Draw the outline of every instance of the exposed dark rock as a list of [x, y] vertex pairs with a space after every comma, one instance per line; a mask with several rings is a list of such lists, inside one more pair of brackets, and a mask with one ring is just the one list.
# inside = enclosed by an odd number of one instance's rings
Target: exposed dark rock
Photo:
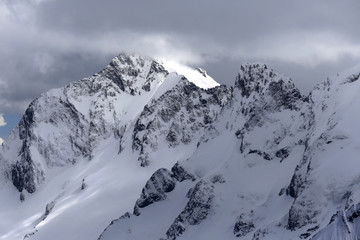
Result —
[[125, 147], [124, 148], [124, 144], [125, 146], [124, 139], [123, 139], [127, 126], [128, 125], [122, 126], [117, 132], [116, 130], [116, 135], [119, 139], [119, 149], [118, 154], [122, 153], [122, 151], [123, 151]]
[[187, 180], [195, 181], [197, 179], [194, 176], [186, 171], [185, 170], [179, 163], [176, 163], [171, 169], [172, 175], [177, 181], [181, 182]]
[[21, 192], [20, 195], [20, 200], [21, 202], [25, 201], [25, 196], [23, 192]]
[[20, 140], [23, 140], [28, 138], [31, 139], [33, 138], [31, 130], [33, 125], [35, 124], [35, 103], [37, 100], [35, 99], [29, 106], [26, 110], [24, 115], [21, 120], [19, 124], [19, 136]]
[[236, 223], [235, 224], [233, 231], [234, 235], [237, 237], [242, 237], [253, 231], [255, 229], [255, 225], [250, 221], [244, 221], [241, 216], [240, 216]]
[[[287, 228], [292, 231], [302, 227], [309, 223], [313, 224], [317, 224], [312, 220], [320, 213], [316, 210], [315, 205], [315, 203], [310, 200], [302, 200], [296, 199], [291, 207], [289, 211], [289, 216], [288, 221]], [[310, 212], [309, 209], [313, 209]]]
[[346, 81], [343, 83], [351, 83], [357, 81], [360, 77], [360, 73], [356, 73], [358, 74], [353, 74], [346, 78]]
[[142, 192], [134, 207], [134, 215], [140, 215], [140, 209], [145, 207], [156, 202], [166, 199], [166, 193], [173, 191], [176, 185], [176, 182], [181, 182], [187, 180], [195, 181], [195, 177], [191, 174], [186, 171], [179, 163], [176, 163], [170, 171], [164, 168], [162, 168], [156, 171], [147, 182], [142, 190]]
[[172, 177], [172, 173], [166, 169], [163, 168], [156, 171], [147, 182], [141, 193], [140, 198], [136, 202], [134, 209], [134, 215], [140, 215], [140, 208], [143, 208], [151, 204], [165, 199], [166, 197], [166, 193], [171, 191], [175, 188], [176, 180]]
[[270, 233], [269, 232], [268, 229], [260, 229], [256, 230], [253, 236], [252, 240], [259, 240], [265, 238], [266, 235]]
[[236, 138], [241, 140], [240, 147], [240, 152], [243, 153], [245, 148], [244, 143], [244, 138], [245, 130], [243, 127], [241, 130], [239, 129], [235, 132], [235, 136], [238, 137]]
[[[183, 91], [185, 94], [186, 95], [190, 95], [194, 92], [198, 91], [199, 89], [199, 87], [198, 87], [194, 84], [190, 82], [189, 83], [184, 85], [183, 87]], [[183, 77], [182, 79], [183, 81], [187, 81], [187, 79]]]
[[37, 181], [39, 176], [43, 178], [43, 173], [39, 170], [36, 167], [30, 158], [28, 150], [27, 150], [23, 153], [22, 158], [22, 160], [18, 162], [14, 165], [12, 166], [11, 175], [12, 180], [13, 184], [18, 190], [21, 193], [24, 189], [30, 193], [31, 193], [35, 192], [36, 188]]
[[38, 231], [36, 228], [35, 230], [31, 232], [26, 234], [23, 239], [24, 240], [28, 239], [36, 234]]
[[270, 154], [269, 154], [265, 152], [263, 152], [259, 150], [252, 150], [250, 149], [248, 154], [256, 154], [264, 158], [264, 159], [269, 161], [273, 159], [271, 158]]
[[288, 157], [289, 155], [289, 150], [286, 148], [281, 148], [283, 149], [279, 149], [275, 154], [275, 155], [277, 158], [281, 158], [281, 161]]
[[290, 184], [287, 189], [286, 192], [286, 194], [292, 196], [290, 197], [296, 198], [298, 196], [299, 190], [301, 187], [304, 181], [301, 175], [294, 174], [291, 180]]
[[299, 214], [298, 213], [295, 208], [291, 208], [289, 211], [289, 215], [292, 216], [288, 219], [288, 223], [287, 225], [288, 229], [293, 230], [294, 230], [299, 227], [301, 227], [300, 218]]
[[318, 225], [315, 226], [308, 229], [307, 230], [306, 232], [301, 234], [299, 237], [302, 239], [306, 239], [310, 237], [314, 232], [318, 230], [320, 226]]
[[177, 125], [172, 125], [168, 134], [166, 137], [167, 142], [168, 140], [169, 146], [173, 147], [179, 144], [178, 135], [179, 134], [178, 127]]
[[122, 215], [122, 216], [117, 219], [111, 221], [110, 223], [104, 230], [100, 235], [97, 240], [101, 240], [103, 238], [103, 234], [114, 224], [119, 221], [126, 219], [131, 218], [132, 214], [131, 216], [131, 213], [127, 212], [126, 213]]
[[358, 210], [353, 210], [351, 214], [348, 218], [348, 221], [352, 223], [354, 223], [355, 219], [359, 218], [360, 214], [360, 209], [356, 209]]
[[126, 213], [122, 215], [119, 219], [126, 219], [131, 217], [131, 214], [128, 212], [126, 212]]
[[221, 174], [216, 174], [214, 175], [210, 178], [210, 181], [215, 184], [217, 183], [221, 183], [221, 184], [226, 182], [225, 177]]
[[197, 225], [201, 223], [205, 219], [206, 219], [211, 210], [214, 196], [214, 186], [210, 183], [202, 180], [196, 184], [196, 185], [189, 195], [189, 200], [185, 208], [174, 221], [166, 233], [167, 239], [175, 240], [185, 232], [188, 225]]
[[284, 195], [285, 193], [286, 195], [286, 189], [288, 188], [281, 188], [278, 194], [280, 196]]
[[241, 90], [241, 95], [244, 97], [249, 98], [250, 94], [254, 92], [260, 93], [262, 90], [262, 86], [259, 85], [263, 85], [268, 83], [268, 78], [272, 78], [273, 77], [272, 72], [267, 70], [267, 66], [266, 65], [254, 64], [245, 64], [240, 67], [240, 71], [235, 81], [235, 87], [236, 87]]
[[46, 206], [44, 215], [43, 220], [50, 214], [52, 210], [55, 206], [55, 201], [51, 201], [53, 202], [48, 203]]
[[296, 89], [294, 84], [292, 82], [288, 82], [286, 85], [283, 80], [276, 81], [274, 81], [270, 82], [268, 89], [271, 95], [277, 104], [276, 108], [280, 108], [281, 107], [287, 109], [292, 109], [296, 108], [296, 102], [302, 98], [302, 97], [298, 89]]
[[85, 190], [83, 189], [87, 188], [88, 185], [87, 184], [85, 180], [85, 177], [82, 181], [81, 188], [81, 190]]
[[302, 233], [299, 237], [302, 239], [306, 239], [311, 236], [311, 233]]

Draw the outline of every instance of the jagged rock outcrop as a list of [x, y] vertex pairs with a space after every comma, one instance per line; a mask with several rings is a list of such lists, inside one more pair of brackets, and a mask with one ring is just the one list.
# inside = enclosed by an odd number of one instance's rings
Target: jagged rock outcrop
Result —
[[147, 57], [142, 57], [129, 55], [125, 54], [121, 54], [116, 58], [114, 58], [106, 68], [99, 73], [102, 77], [113, 80], [112, 81], [124, 92], [128, 93], [132, 95], [136, 95], [141, 94], [141, 91], [149, 92], [153, 86], [153, 82], [158, 80], [158, 74], [162, 75], [165, 77], [169, 74], [167, 70], [159, 63]]
[[234, 228], [233, 232], [236, 237], [242, 237], [253, 231], [255, 228], [254, 223], [250, 221], [245, 221], [241, 218], [243, 217], [241, 215], [236, 222]]
[[142, 190], [140, 197], [136, 202], [133, 213], [138, 216], [140, 213], [140, 209], [148, 206], [156, 202], [161, 201], [166, 199], [166, 193], [173, 191], [175, 187], [177, 182], [181, 182], [186, 180], [190, 180], [195, 181], [196, 178], [191, 174], [185, 171], [185, 169], [177, 162], [170, 171], [164, 168], [157, 170], [150, 178], [147, 182]]
[[264, 115], [268, 113], [276, 112], [289, 109], [290, 110], [297, 110], [301, 108], [305, 99], [300, 93], [290, 78], [278, 73], [276, 73], [263, 64], [246, 64], [241, 66], [240, 70], [241, 70], [236, 78], [235, 87], [240, 90], [241, 97], [241, 105], [239, 110], [248, 119], [244, 126], [247, 130], [256, 126], [261, 126], [266, 119]]
[[[139, 197], [136, 202], [134, 207], [133, 214], [127, 213], [115, 220], [113, 220], [100, 236], [98, 240], [102, 239], [107, 238], [107, 231], [111, 231], [115, 224], [119, 225], [123, 224], [122, 220], [126, 220], [132, 218], [141, 216], [141, 210], [155, 203], [160, 202], [166, 200], [168, 193], [172, 192], [176, 187], [177, 184], [180, 184], [185, 181], [195, 181], [196, 179], [194, 175], [186, 171], [183, 166], [177, 163], [171, 168], [171, 171], [164, 168], [157, 170], [150, 178], [146, 183]], [[190, 198], [192, 202], [199, 201], [199, 194], [201, 194], [200, 187], [194, 188], [198, 193], [191, 198]], [[192, 207], [195, 203], [189, 203]], [[198, 216], [193, 216], [194, 219]], [[199, 185], [199, 182], [195, 187]], [[198, 218], [202, 218], [199, 215]]]
[[240, 67], [240, 71], [237, 77], [235, 83], [235, 87], [241, 90], [241, 95], [247, 99], [252, 96], [253, 97], [260, 97], [263, 95], [267, 95], [271, 96], [272, 101], [267, 103], [264, 108], [269, 110], [272, 109], [287, 108], [291, 109], [296, 108], [296, 102], [303, 97], [295, 86], [291, 79], [281, 74], [277, 73], [272, 69], [268, 69], [268, 67], [264, 64], [245, 64]]
[[184, 209], [178, 216], [174, 221], [166, 233], [167, 239], [174, 240], [181, 236], [186, 230], [187, 226], [197, 225], [207, 218], [211, 210], [213, 202], [214, 194], [214, 188], [213, 184], [202, 180], [196, 184], [194, 188], [190, 189], [186, 196], [190, 199], [189, 200]]
[[141, 193], [140, 198], [136, 202], [134, 209], [134, 215], [140, 215], [139, 209], [146, 207], [152, 203], [164, 200], [166, 197], [166, 193], [171, 192], [175, 188], [176, 182], [174, 178], [172, 177], [172, 173], [166, 169], [163, 168], [156, 171], [147, 182]]
[[[12, 182], [20, 192], [25, 190], [32, 194], [40, 184], [46, 180], [46, 168], [60, 167], [70, 164], [75, 164], [78, 160], [83, 158], [91, 160], [93, 156], [92, 152], [100, 140], [111, 137], [120, 138], [123, 128], [131, 121], [141, 110], [141, 105], [146, 103], [146, 99], [150, 99], [157, 86], [169, 75], [166, 69], [159, 63], [150, 58], [135, 55], [121, 54], [115, 58], [105, 69], [91, 77], [74, 82], [63, 88], [52, 90], [43, 94], [31, 103], [19, 124], [5, 145], [4, 157], [10, 167], [10, 174]], [[139, 110], [130, 112], [132, 110], [121, 102], [129, 100], [134, 97], [134, 103], [138, 105]], [[140, 94], [148, 95], [139, 100]]]
[[[241, 153], [248, 154], [255, 154], [266, 160], [280, 159], [281, 162], [288, 157], [294, 147], [305, 144], [304, 139], [310, 127], [311, 116], [310, 115], [310, 106], [307, 98], [301, 95], [290, 78], [275, 72], [263, 64], [246, 64], [241, 66], [238, 76], [236, 77], [234, 95], [242, 95], [235, 97], [233, 107], [237, 112], [232, 126], [236, 126], [237, 129], [235, 133], [236, 137], [241, 141], [240, 146]], [[263, 132], [263, 144], [254, 144], [251, 136], [256, 131]], [[266, 128], [272, 128], [272, 134], [266, 134]], [[254, 140], [259, 142], [259, 138]], [[284, 120], [288, 118], [290, 121]]]
[[207, 128], [214, 122], [224, 106], [231, 100], [231, 90], [225, 86], [221, 86], [209, 89], [202, 89], [187, 80], [183, 77], [175, 87], [156, 100], [145, 106], [143, 111], [137, 121], [134, 128], [132, 144], [133, 150], [139, 152], [139, 160], [142, 166], [149, 165], [149, 155], [163, 145], [174, 148], [180, 145], [188, 145], [193, 142], [197, 142], [204, 133]]

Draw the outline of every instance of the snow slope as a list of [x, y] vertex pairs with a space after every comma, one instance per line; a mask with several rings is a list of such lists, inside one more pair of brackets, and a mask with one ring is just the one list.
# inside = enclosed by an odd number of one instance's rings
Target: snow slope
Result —
[[[213, 126], [212, 133], [203, 139], [191, 158], [178, 162], [190, 174], [196, 177], [194, 182], [176, 184], [174, 189], [157, 202], [143, 208], [140, 215], [134, 210], [134, 215], [128, 214], [126, 219], [117, 219], [102, 234], [100, 239], [146, 239], [151, 232], [151, 239], [304, 239], [357, 239], [359, 235], [358, 230], [358, 206], [359, 199], [358, 183], [359, 175], [357, 170], [358, 140], [358, 86], [359, 73], [348, 73], [331, 78], [316, 87], [308, 97], [302, 97], [294, 87], [290, 80], [271, 71], [260, 65], [244, 65], [241, 69], [236, 81], [232, 99], [219, 116]], [[165, 230], [161, 227], [148, 229], [146, 223], [150, 216], [168, 219], [169, 227]], [[172, 217], [177, 210], [178, 216]]]
[[[309, 111], [308, 104], [295, 88], [289, 79], [270, 70], [264, 65], [253, 65], [249, 64], [242, 67], [236, 81], [232, 99], [224, 108], [212, 126], [212, 130], [205, 134], [193, 155], [179, 163], [188, 173], [195, 178], [175, 184], [175, 188], [158, 201], [141, 208], [141, 214], [134, 210], [134, 214], [129, 214], [125, 217], [115, 221], [105, 230], [99, 239], [148, 239], [148, 235], [153, 239], [234, 239], [241, 237], [252, 238], [254, 233], [269, 231], [261, 228], [279, 222], [283, 227], [287, 224], [283, 219], [287, 214], [292, 202], [291, 197], [284, 195], [279, 197], [278, 193], [288, 184], [294, 170], [304, 150], [304, 144], [300, 140], [307, 135], [302, 112]], [[163, 227], [162, 221], [166, 222], [166, 228], [148, 226], [148, 218], [155, 217], [160, 219], [159, 225]], [[275, 86], [280, 87], [277, 91], [272, 91]], [[157, 193], [156, 188], [148, 190]], [[286, 104], [282, 103], [286, 98]]]
[[48, 91], [32, 102], [20, 123], [0, 148], [0, 166], [2, 173], [0, 181], [0, 220], [0, 239], [102, 239], [254, 239], [357, 239], [358, 233], [359, 176], [356, 165], [359, 153], [358, 102], [360, 69], [355, 69], [331, 78], [315, 87], [309, 96], [302, 96], [289, 78], [270, 69], [265, 64], [245, 64], [240, 67], [233, 86], [228, 87], [217, 84], [203, 69], [193, 69], [163, 60], [159, 61], [133, 54], [120, 54], [102, 71], [92, 76], [72, 83], [62, 88]]
[[[206, 92], [193, 84], [201, 80], [199, 84], [203, 87], [209, 77], [198, 76], [190, 82], [176, 72], [168, 72], [161, 64], [149, 58], [136, 55], [120, 54], [102, 71], [94, 76], [77, 81], [59, 89], [55, 89], [45, 93], [31, 103], [19, 125], [13, 131], [0, 153], [3, 174], [1, 198], [7, 199], [0, 209], [2, 216], [12, 220], [0, 225], [0, 239], [22, 239], [26, 233], [35, 233], [34, 239], [56, 239], [53, 235], [58, 231], [59, 239], [85, 239], [99, 235], [111, 219], [127, 209], [136, 198], [144, 183], [159, 166], [169, 167], [177, 161], [190, 155], [195, 147], [184, 145], [167, 150], [167, 141], [159, 143], [164, 145], [152, 158], [168, 156], [168, 161], [155, 161], [146, 168], [141, 168], [138, 160], [140, 154], [132, 150], [132, 142], [134, 127], [146, 104], [150, 104], [170, 90], [188, 86], [193, 89], [192, 91]], [[45, 214], [47, 204], [53, 205], [50, 212]], [[86, 189], [80, 190], [83, 182], [87, 185]], [[69, 231], [64, 232], [59, 229], [60, 225]], [[9, 186], [13, 184], [18, 191]], [[26, 199], [21, 203], [19, 198]], [[206, 126], [198, 125], [199, 129]], [[172, 90], [175, 96], [177, 90]], [[196, 75], [199, 71], [193, 70]], [[80, 223], [81, 227], [75, 223]]]

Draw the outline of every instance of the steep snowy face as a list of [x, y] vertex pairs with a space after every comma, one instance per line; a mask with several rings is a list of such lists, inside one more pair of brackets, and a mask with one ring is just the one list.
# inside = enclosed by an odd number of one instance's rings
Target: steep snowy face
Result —
[[31, 103], [20, 123], [15, 129], [5, 145], [3, 151], [3, 156], [6, 163], [5, 170], [15, 186], [20, 192], [25, 190], [31, 193], [35, 191], [38, 185], [48, 177], [48, 169], [73, 164], [82, 159], [92, 159], [94, 150], [100, 141], [112, 137], [120, 141], [127, 127], [133, 124], [145, 105], [149, 103], [150, 99], [154, 100], [173, 87], [181, 78], [175, 73], [170, 74], [164, 67], [154, 60], [136, 55], [121, 54], [115, 58], [105, 69], [91, 77], [74, 82], [63, 88], [52, 90], [43, 94]]
[[18, 126], [14, 130], [9, 138], [9, 143], [4, 145], [4, 159], [9, 166], [9, 174], [14, 185], [20, 192], [24, 189], [31, 193], [35, 191], [37, 185], [45, 180], [46, 168], [54, 166], [63, 166], [67, 164], [74, 164], [79, 156], [87, 157], [91, 153], [90, 149], [86, 147], [87, 137], [89, 127], [86, 120], [76, 109], [70, 102], [63, 98], [46, 94], [32, 102], [26, 111]]
[[159, 98], [147, 104], [137, 121], [134, 128], [132, 140], [132, 149], [139, 153], [139, 160], [142, 166], [146, 166], [152, 161], [156, 161], [155, 157], [151, 156], [160, 148], [162, 150], [176, 148], [183, 146], [190, 146], [192, 150], [188, 149], [190, 152], [194, 151], [197, 143], [215, 120], [222, 109], [230, 100], [232, 96], [232, 91], [225, 86], [221, 86], [205, 90], [198, 87], [183, 77], [174, 88], [168, 91]]
[[[340, 211], [333, 219], [327, 230], [320, 232], [315, 239], [329, 239], [329, 232], [338, 232], [333, 239], [356, 239], [348, 236], [357, 236], [357, 230], [351, 229], [348, 225], [349, 230], [345, 231], [344, 227], [348, 222], [345, 211], [356, 212], [356, 208], [352, 210], [347, 210], [360, 201], [358, 190], [359, 178], [359, 173], [357, 169], [360, 142], [358, 137], [360, 116], [358, 105], [360, 101], [358, 94], [360, 90], [359, 72], [338, 75], [317, 86], [311, 94], [312, 110], [314, 117], [312, 124], [312, 130], [307, 139], [307, 147], [302, 160], [297, 167], [287, 192], [295, 199], [289, 213], [289, 228], [293, 230], [303, 227], [311, 227], [322, 228], [329, 222], [332, 215]], [[348, 234], [341, 234], [348, 231]]]
[[[235, 88], [230, 88], [231, 96], [215, 119], [211, 121], [191, 157], [176, 164], [170, 171], [163, 169], [155, 173], [146, 184], [135, 205], [133, 214], [128, 213], [114, 222], [104, 231], [99, 239], [145, 239], [150, 236], [154, 239], [233, 239], [240, 236], [250, 240], [253, 236], [267, 235], [271, 224], [282, 224], [284, 228], [286, 223], [278, 220], [287, 215], [292, 199], [284, 195], [278, 195], [290, 181], [294, 169], [299, 160], [305, 144], [302, 139], [306, 137], [309, 129], [310, 109], [307, 99], [302, 96], [288, 77], [276, 73], [265, 65], [247, 64], [241, 67], [235, 83]], [[264, 212], [275, 212], [272, 208], [278, 208], [276, 201], [282, 202], [286, 207], [273, 214], [264, 217]], [[156, 213], [158, 227], [143, 228]], [[177, 171], [189, 177], [180, 182], [174, 176]], [[215, 233], [209, 229], [216, 229]]]
[[[266, 65], [262, 64], [245, 64], [240, 67], [240, 72], [239, 72], [235, 82], [235, 87], [240, 90], [242, 96], [247, 105], [252, 105], [248, 107], [262, 106], [263, 109], [267, 111], [277, 111], [281, 109], [294, 109], [298, 108], [298, 100], [302, 98], [300, 93], [290, 78], [278, 73], [274, 72], [273, 69], [268, 69]], [[257, 102], [259, 99], [261, 102]]]
[[359, 204], [353, 204], [345, 210], [340, 210], [332, 216], [328, 226], [323, 229], [311, 239], [316, 240], [326, 240], [359, 239], [360, 235], [359, 230], [360, 226], [359, 218], [360, 214], [359, 208]]
[[224, 121], [227, 121], [227, 127], [236, 128], [235, 136], [241, 141], [240, 149], [241, 153], [257, 154], [268, 160], [276, 158], [285, 158], [290, 154], [291, 150], [294, 146], [303, 144], [301, 140], [304, 136], [309, 128], [310, 114], [307, 98], [303, 97], [293, 83], [291, 79], [270, 69], [265, 65], [257, 64], [247, 64], [242, 66], [235, 82], [234, 99], [232, 108], [229, 114], [224, 117]]

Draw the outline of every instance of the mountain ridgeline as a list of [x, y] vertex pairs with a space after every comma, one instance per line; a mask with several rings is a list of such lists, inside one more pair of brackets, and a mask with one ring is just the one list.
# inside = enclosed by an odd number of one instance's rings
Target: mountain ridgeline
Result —
[[121, 239], [187, 240], [194, 239], [336, 239], [360, 239], [358, 206], [360, 202], [358, 157], [360, 152], [359, 126], [360, 114], [358, 109], [360, 85], [360, 68], [330, 78], [315, 87], [308, 96], [302, 95], [289, 77], [278, 73], [263, 64], [245, 64], [240, 67], [233, 86], [220, 85], [201, 69], [194, 69], [133, 54], [120, 54], [103, 70], [92, 76], [44, 93], [30, 104], [20, 122], [0, 149], [0, 166], [2, 171], [0, 199], [9, 199], [0, 210], [3, 219], [12, 213], [9, 223], [0, 228], [0, 238], [23, 239], [96, 239], [104, 240]]

